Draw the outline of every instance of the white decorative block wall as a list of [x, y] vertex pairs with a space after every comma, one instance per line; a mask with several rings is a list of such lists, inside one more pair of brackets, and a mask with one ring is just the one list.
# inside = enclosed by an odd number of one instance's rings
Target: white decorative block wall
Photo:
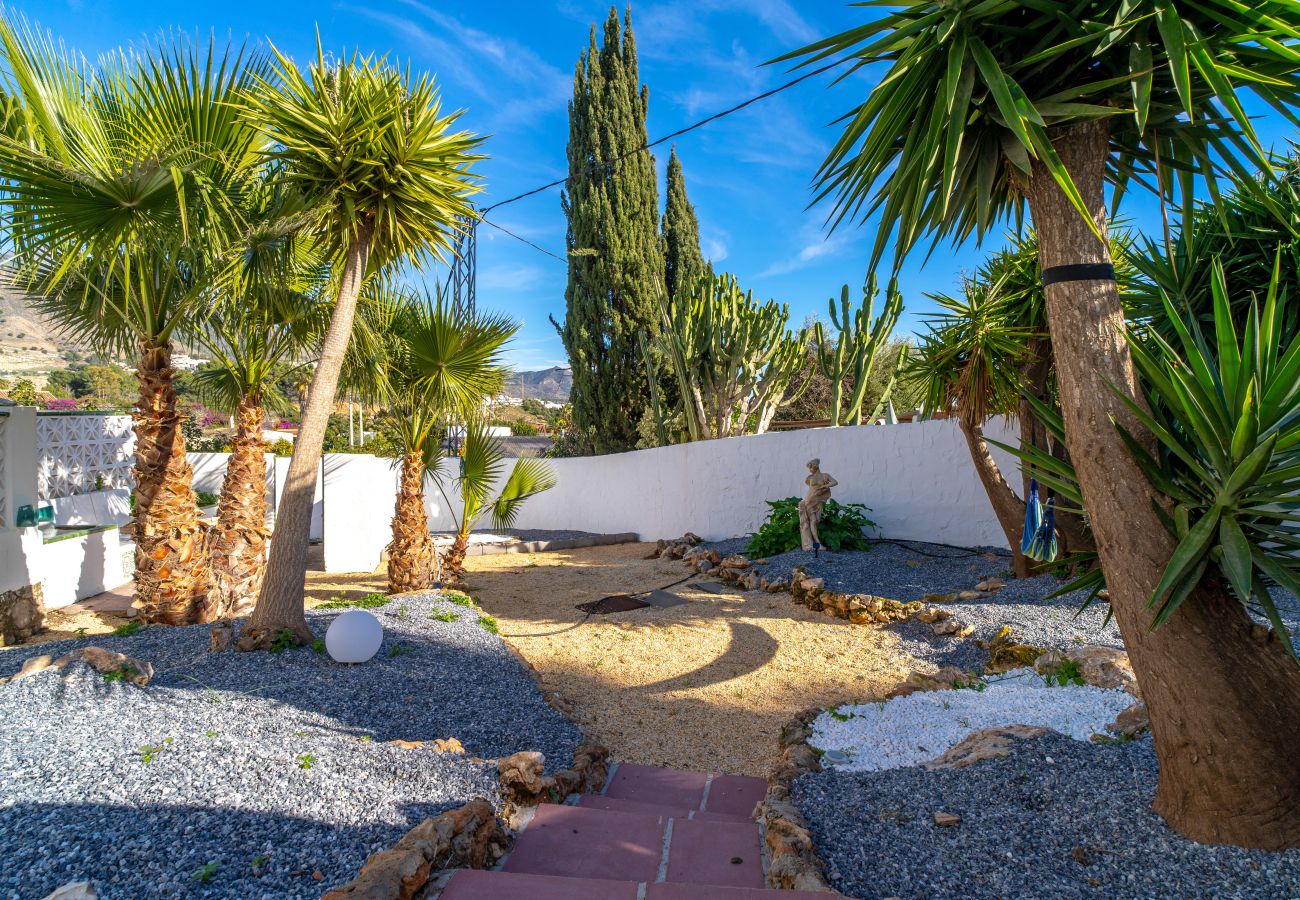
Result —
[[130, 415], [107, 415], [47, 414], [37, 416], [37, 468], [38, 496], [42, 501], [116, 488], [131, 488], [135, 438]]
[[7, 496], [7, 479], [5, 469], [6, 434], [5, 430], [8, 420], [8, 416], [0, 413], [0, 528], [6, 527], [9, 521], [8, 517]]

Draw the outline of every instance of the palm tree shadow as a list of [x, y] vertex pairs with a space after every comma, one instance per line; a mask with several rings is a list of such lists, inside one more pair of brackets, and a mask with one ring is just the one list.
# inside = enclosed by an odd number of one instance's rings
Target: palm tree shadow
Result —
[[774, 659], [779, 648], [778, 642], [759, 626], [744, 622], [727, 622], [731, 637], [726, 651], [710, 662], [684, 674], [626, 690], [644, 693], [666, 693], [679, 690], [696, 689], [729, 681], [761, 669]]

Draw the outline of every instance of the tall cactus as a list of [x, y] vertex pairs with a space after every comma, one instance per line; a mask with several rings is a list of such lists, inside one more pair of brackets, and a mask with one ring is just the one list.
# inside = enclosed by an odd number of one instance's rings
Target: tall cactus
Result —
[[806, 329], [792, 335], [788, 330], [789, 308], [774, 301], [756, 303], [751, 292], [743, 293], [732, 274], [705, 274], [677, 297], [665, 302], [661, 298], [662, 330], [655, 340], [662, 353], [672, 362], [690, 440], [700, 440], [766, 431], [790, 383], [801, 369], [807, 337]]
[[[896, 280], [892, 278], [887, 286], [885, 306], [878, 317], [872, 322], [873, 305], [879, 292], [876, 276], [873, 272], [864, 284], [862, 305], [855, 312], [851, 311], [848, 285], [843, 285], [838, 314], [833, 297], [828, 303], [831, 321], [841, 333], [833, 351], [828, 351], [823, 327], [819, 321], [815, 326], [815, 340], [820, 371], [832, 382], [831, 425], [836, 426], [843, 424], [861, 425], [862, 421], [862, 407], [869, 377], [874, 366], [876, 355], [887, 343], [901, 313], [903, 304]], [[853, 387], [845, 410], [843, 383], [847, 375], [853, 376]], [[886, 397], [891, 392], [898, 370], [897, 365], [886, 389]]]

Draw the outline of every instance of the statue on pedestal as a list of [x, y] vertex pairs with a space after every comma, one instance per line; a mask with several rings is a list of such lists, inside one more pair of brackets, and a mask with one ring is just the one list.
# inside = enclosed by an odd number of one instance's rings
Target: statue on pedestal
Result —
[[831, 498], [831, 491], [838, 483], [831, 475], [820, 471], [820, 459], [812, 459], [807, 464], [810, 474], [805, 480], [808, 490], [807, 494], [798, 507], [802, 550], [818, 550], [821, 545], [818, 529], [818, 525], [824, 505]]

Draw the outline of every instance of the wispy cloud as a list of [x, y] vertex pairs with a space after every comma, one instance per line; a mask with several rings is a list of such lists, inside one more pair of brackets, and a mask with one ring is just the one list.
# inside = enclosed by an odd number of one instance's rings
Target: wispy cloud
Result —
[[716, 228], [710, 229], [706, 228], [701, 236], [701, 250], [704, 257], [715, 264], [720, 263], [728, 257], [729, 249], [730, 234], [725, 231]]
[[837, 254], [850, 243], [851, 237], [847, 232], [839, 231], [828, 236], [823, 234], [815, 226], [807, 225], [801, 230], [803, 243], [799, 250], [791, 256], [778, 260], [761, 273], [759, 277], [771, 277], [788, 274], [811, 267], [820, 261]]

